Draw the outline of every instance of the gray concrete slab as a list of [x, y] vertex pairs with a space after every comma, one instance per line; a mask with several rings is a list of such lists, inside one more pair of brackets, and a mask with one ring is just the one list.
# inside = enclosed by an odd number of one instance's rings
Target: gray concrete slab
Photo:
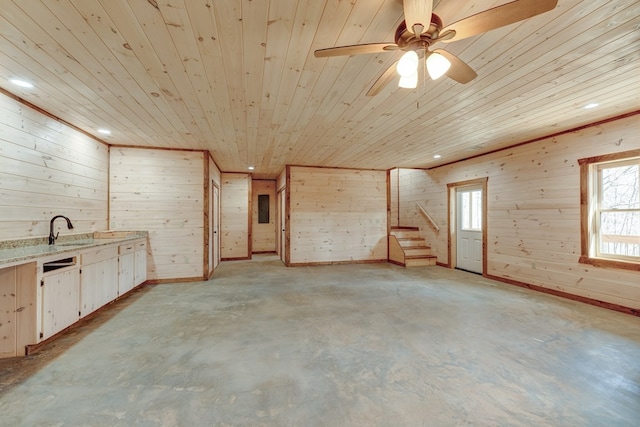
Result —
[[103, 310], [96, 316], [28, 358], [0, 360], [0, 426], [197, 426], [201, 425], [244, 426], [638, 426], [640, 418], [640, 318], [487, 280], [479, 276], [438, 267], [406, 269], [389, 264], [351, 265], [286, 268], [273, 256], [258, 256], [252, 261], [224, 262], [212, 281], [146, 286]]

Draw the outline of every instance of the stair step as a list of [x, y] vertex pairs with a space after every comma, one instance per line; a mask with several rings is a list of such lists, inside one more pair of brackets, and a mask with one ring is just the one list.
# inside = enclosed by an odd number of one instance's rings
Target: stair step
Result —
[[420, 233], [418, 229], [391, 229], [390, 234], [394, 235], [395, 237], [399, 239], [403, 239], [420, 238]]
[[427, 266], [436, 265], [437, 257], [432, 255], [433, 256], [410, 257], [405, 257], [405, 267], [410, 267]]
[[[436, 265], [437, 261], [437, 257], [431, 254], [431, 247], [428, 246], [424, 238], [420, 236], [420, 231], [418, 227], [391, 227], [390, 234], [394, 236], [402, 251], [401, 258], [398, 258], [397, 253], [394, 254], [395, 260], [391, 261], [407, 267], [412, 267]], [[404, 260], [403, 263], [400, 259]]]
[[431, 254], [431, 248], [429, 247], [413, 247], [411, 248], [403, 248], [404, 254], [405, 254], [405, 258], [409, 257], [424, 256], [430, 256]]
[[427, 247], [425, 239], [421, 238], [400, 238], [402, 239], [397, 239], [399, 244], [403, 248], [425, 247]]

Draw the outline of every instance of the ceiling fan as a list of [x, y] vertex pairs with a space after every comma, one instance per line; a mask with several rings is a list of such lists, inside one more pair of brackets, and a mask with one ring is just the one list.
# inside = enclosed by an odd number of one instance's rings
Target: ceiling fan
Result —
[[444, 27], [440, 18], [432, 12], [433, 0], [404, 0], [403, 4], [405, 20], [397, 27], [395, 34], [395, 42], [359, 44], [320, 49], [314, 52], [315, 57], [326, 57], [375, 53], [400, 50], [405, 52], [399, 60], [394, 62], [376, 81], [367, 93], [367, 96], [373, 96], [380, 92], [395, 76], [395, 70], [400, 76], [399, 87], [413, 88], [417, 87], [420, 58], [426, 58], [426, 69], [430, 76], [434, 80], [444, 75], [460, 83], [465, 84], [473, 80], [477, 75], [473, 69], [458, 57], [442, 49], [428, 50], [436, 42], [452, 42], [493, 30], [537, 15], [555, 9], [558, 0], [517, 0], [481, 12]]

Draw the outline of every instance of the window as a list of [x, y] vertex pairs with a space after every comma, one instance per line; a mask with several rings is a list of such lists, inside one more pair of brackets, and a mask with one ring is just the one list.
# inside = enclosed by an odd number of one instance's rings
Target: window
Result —
[[581, 200], [582, 250], [581, 262], [604, 266], [610, 266], [640, 270], [640, 149], [630, 152], [579, 160], [581, 167]]
[[461, 192], [461, 200], [462, 204], [461, 211], [461, 230], [482, 231], [482, 190], [474, 190], [472, 191], [467, 191]]

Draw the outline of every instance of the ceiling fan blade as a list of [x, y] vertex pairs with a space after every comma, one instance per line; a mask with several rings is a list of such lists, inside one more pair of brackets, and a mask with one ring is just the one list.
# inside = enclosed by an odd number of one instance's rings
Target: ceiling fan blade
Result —
[[368, 44], [363, 44], [343, 46], [315, 50], [314, 53], [315, 57], [327, 57], [363, 54], [377, 53], [395, 50], [399, 47], [394, 43], [370, 43]]
[[387, 68], [383, 74], [379, 77], [366, 94], [366, 96], [374, 96], [378, 94], [383, 88], [391, 82], [397, 74], [396, 68], [399, 61], [400, 60], [396, 61]]
[[441, 55], [448, 59], [451, 64], [450, 68], [445, 74], [450, 78], [460, 83], [465, 84], [471, 81], [477, 77], [477, 73], [467, 64], [455, 55], [451, 54], [451, 53], [441, 49], [435, 49], [433, 52]]
[[[403, 4], [405, 21], [407, 29], [414, 34], [419, 35], [423, 32], [429, 29], [431, 23], [431, 19], [433, 3], [432, 0], [404, 0]], [[413, 28], [417, 24], [422, 27]], [[416, 34], [416, 30], [420, 30], [418, 34]]]
[[450, 30], [454, 30], [456, 34], [450, 38], [441, 40], [446, 42], [450, 42], [459, 40], [496, 29], [507, 25], [521, 21], [551, 10], [555, 8], [557, 4], [558, 0], [517, 0], [506, 4], [492, 8], [463, 19], [445, 27], [441, 30], [441, 34]]

